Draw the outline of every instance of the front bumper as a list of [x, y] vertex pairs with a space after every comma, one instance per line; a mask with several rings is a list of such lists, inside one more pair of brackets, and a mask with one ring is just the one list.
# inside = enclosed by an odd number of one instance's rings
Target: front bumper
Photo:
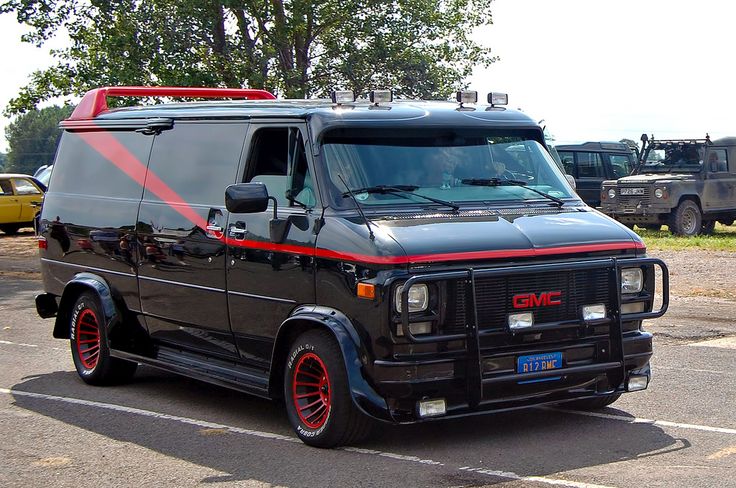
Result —
[[[432, 419], [501, 411], [604, 395], [626, 391], [628, 380], [632, 375], [649, 377], [649, 361], [652, 355], [652, 335], [639, 330], [640, 320], [659, 317], [665, 313], [668, 303], [668, 286], [667, 267], [659, 259], [643, 258], [639, 259], [608, 259], [569, 264], [565, 263], [440, 273], [412, 277], [405, 286], [406, 291], [413, 283], [456, 278], [457, 273], [466, 273], [472, 289], [475, 278], [481, 275], [547, 272], [557, 267], [561, 269], [596, 267], [604, 267], [610, 271], [609, 290], [612, 307], [611, 315], [594, 323], [560, 323], [535, 325], [531, 330], [577, 329], [577, 336], [560, 341], [527, 342], [518, 337], [503, 347], [490, 347], [486, 337], [499, 332], [488, 332], [478, 327], [477, 320], [471, 312], [465, 334], [413, 336], [408, 326], [408, 317], [404, 314], [402, 327], [411, 343], [430, 343], [465, 342], [464, 350], [448, 351], [409, 361], [376, 361], [373, 365], [373, 380], [378, 392], [386, 398], [392, 418], [398, 422], [413, 422], [421, 420], [417, 411], [417, 402], [428, 399], [443, 398], [447, 406], [446, 414]], [[662, 270], [662, 307], [658, 311], [621, 314], [620, 267], [636, 266], [659, 266]], [[562, 353], [561, 368], [527, 373], [517, 373], [517, 359], [522, 355], [553, 353]], [[469, 291], [471, 310], [476, 306]]]

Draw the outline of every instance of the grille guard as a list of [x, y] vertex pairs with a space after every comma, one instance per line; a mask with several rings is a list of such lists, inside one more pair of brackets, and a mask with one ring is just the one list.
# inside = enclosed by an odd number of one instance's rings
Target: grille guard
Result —
[[[663, 261], [655, 258], [607, 258], [571, 263], [553, 263], [484, 269], [469, 268], [464, 270], [431, 273], [413, 276], [404, 283], [401, 299], [401, 327], [408, 342], [420, 344], [437, 343], [465, 340], [467, 389], [469, 405], [478, 405], [481, 401], [482, 385], [498, 382], [512, 382], [521, 379], [521, 375], [510, 375], [500, 378], [483, 378], [481, 362], [480, 339], [485, 333], [479, 329], [476, 305], [476, 279], [482, 277], [556, 272], [595, 269], [607, 269], [609, 274], [608, 289], [611, 316], [604, 319], [587, 323], [582, 320], [550, 323], [525, 329], [525, 333], [557, 327], [580, 327], [602, 323], [610, 324], [611, 361], [583, 366], [559, 369], [522, 375], [524, 379], [532, 379], [569, 374], [619, 372], [614, 374], [623, 382], [626, 377], [626, 367], [624, 353], [623, 321], [635, 321], [661, 317], [667, 310], [669, 303], [669, 278], [667, 266]], [[408, 291], [413, 284], [462, 279], [466, 280], [466, 316], [465, 333], [445, 334], [417, 337], [409, 330]], [[625, 267], [650, 266], [661, 268], [662, 276], [662, 303], [659, 310], [621, 315], [622, 302], [620, 270]], [[650, 296], [653, 302], [654, 288]]]

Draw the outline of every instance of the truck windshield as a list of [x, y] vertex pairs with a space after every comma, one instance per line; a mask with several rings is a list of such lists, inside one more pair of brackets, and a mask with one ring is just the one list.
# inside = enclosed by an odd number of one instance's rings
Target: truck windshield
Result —
[[[442, 205], [425, 197], [457, 204], [479, 202], [537, 201], [550, 203], [549, 196], [555, 199], [573, 198], [574, 194], [548, 152], [536, 139], [534, 131], [518, 130], [502, 131], [449, 129], [439, 130], [376, 130], [340, 129], [329, 132], [323, 139], [322, 154], [327, 169], [332, 200], [336, 206], [348, 208], [355, 205], [345, 196], [352, 193], [362, 206], [391, 205]], [[477, 180], [508, 180], [514, 184], [478, 185]], [[388, 187], [411, 188], [411, 191], [384, 191]], [[373, 191], [377, 187], [384, 190]]]
[[701, 171], [705, 149], [705, 144], [693, 143], [653, 143], [646, 151], [644, 164], [639, 169], [638, 173], [697, 173]]

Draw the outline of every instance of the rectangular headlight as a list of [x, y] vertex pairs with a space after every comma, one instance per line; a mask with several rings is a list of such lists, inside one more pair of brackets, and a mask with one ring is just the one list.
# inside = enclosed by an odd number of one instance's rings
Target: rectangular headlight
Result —
[[625, 268], [621, 270], [621, 292], [626, 294], [642, 292], [643, 287], [643, 273], [641, 268]]
[[582, 317], [584, 321], [600, 320], [606, 318], [606, 308], [604, 304], [594, 304], [592, 305], [587, 305], [582, 308]]
[[[416, 284], [411, 286], [408, 292], [408, 312], [417, 312], [427, 310], [429, 303], [429, 292], [427, 284]], [[402, 305], [401, 296], [403, 289], [403, 285], [399, 285], [395, 290], [394, 302], [397, 313], [402, 313]]]
[[525, 313], [510, 314], [508, 317], [508, 326], [511, 331], [516, 331], [521, 330], [532, 327], [534, 323], [533, 316], [532, 312], [523, 312]]

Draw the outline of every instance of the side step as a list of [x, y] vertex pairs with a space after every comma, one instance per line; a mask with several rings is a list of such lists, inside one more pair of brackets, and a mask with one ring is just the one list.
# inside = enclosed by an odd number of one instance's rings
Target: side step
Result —
[[111, 350], [111, 355], [119, 358], [137, 362], [168, 371], [210, 383], [234, 389], [265, 398], [270, 398], [268, 385], [269, 381], [268, 372], [258, 369], [248, 367], [236, 362], [224, 360], [164, 346], [158, 346], [157, 358], [144, 357], [118, 350]]

